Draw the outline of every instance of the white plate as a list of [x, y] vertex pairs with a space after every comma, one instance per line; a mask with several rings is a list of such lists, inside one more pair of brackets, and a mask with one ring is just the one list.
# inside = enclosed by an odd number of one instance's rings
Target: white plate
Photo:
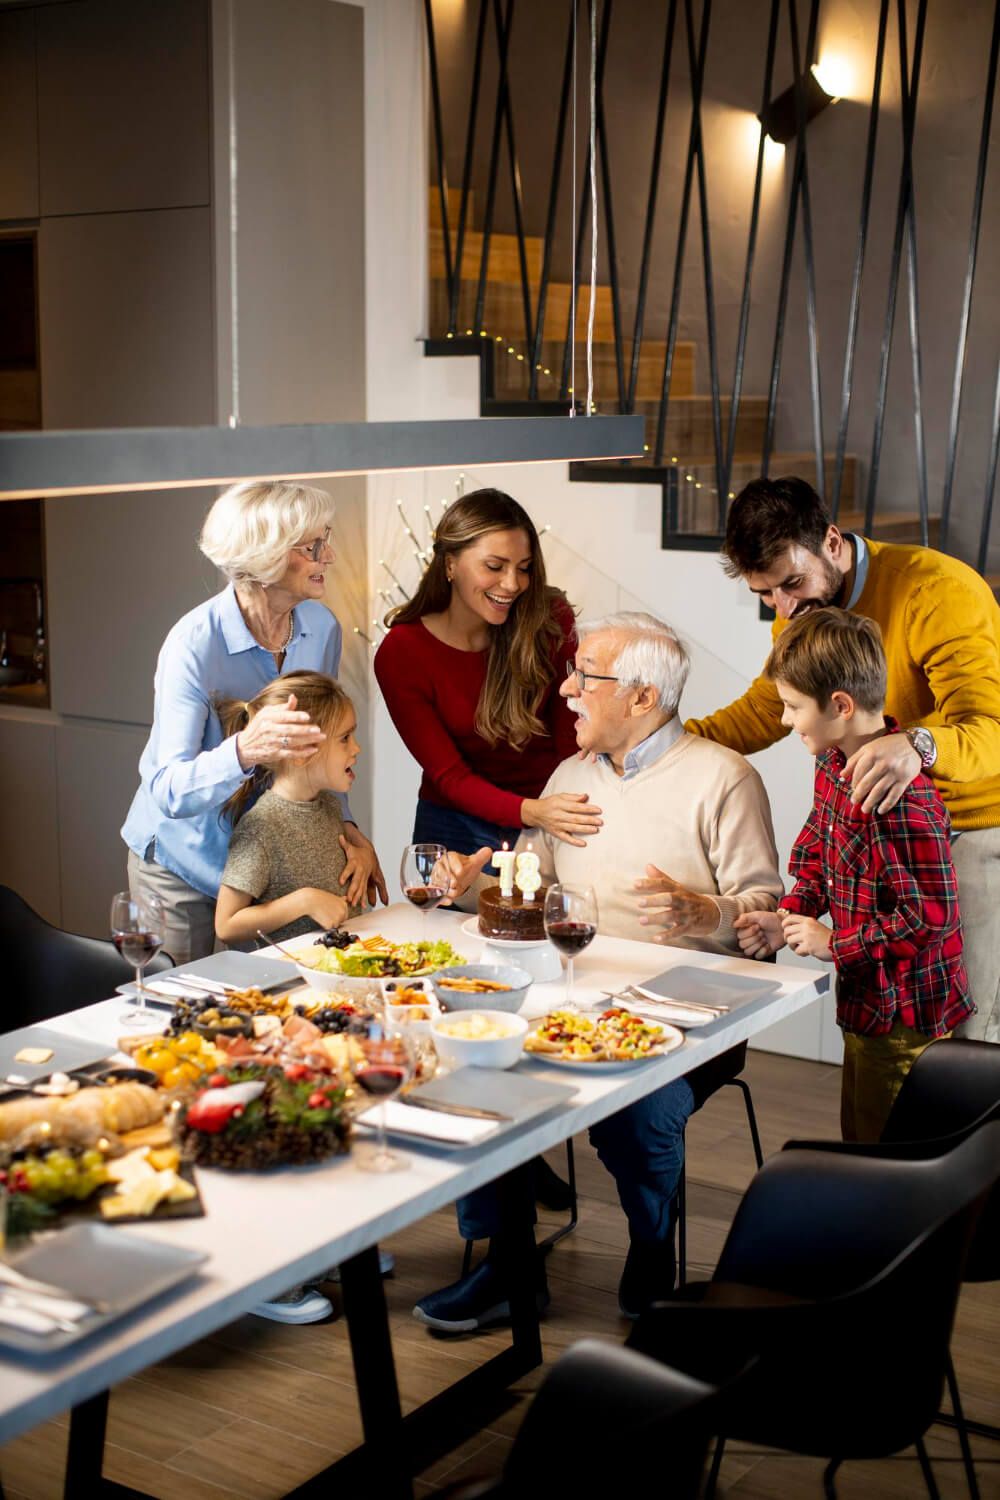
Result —
[[596, 1062], [561, 1057], [548, 1053], [525, 1051], [524, 1058], [531, 1063], [537, 1061], [566, 1070], [585, 1071], [598, 1077], [628, 1071], [656, 1061], [684, 1044], [684, 1036], [676, 1027], [663, 1023], [656, 1023], [661, 1025], [665, 1035], [665, 1046], [653, 1056], [640, 1059], [618, 1059]]
[[540, 939], [525, 940], [521, 939], [503, 939], [485, 935], [479, 930], [478, 917], [471, 917], [462, 924], [461, 931], [469, 937], [498, 948], [509, 950], [522, 950], [548, 945], [548, 939], [544, 936]]

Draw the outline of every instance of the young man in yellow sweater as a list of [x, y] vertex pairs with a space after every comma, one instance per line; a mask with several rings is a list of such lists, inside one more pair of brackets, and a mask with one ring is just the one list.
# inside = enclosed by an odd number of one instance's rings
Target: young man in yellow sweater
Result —
[[[772, 639], [777, 640], [788, 621], [818, 607], [834, 605], [875, 620], [881, 628], [888, 665], [886, 710], [902, 728], [863, 747], [849, 759], [843, 773], [852, 780], [852, 800], [866, 812], [889, 811], [922, 770], [932, 778], [950, 814], [968, 973], [977, 1012], [960, 1030], [963, 1035], [1000, 1042], [1000, 609], [986, 581], [965, 564], [934, 549], [877, 542], [839, 531], [808, 482], [791, 477], [750, 482], [731, 506], [723, 552], [726, 570], [777, 612]], [[685, 729], [748, 755], [767, 747], [789, 732], [781, 721], [783, 707], [774, 684], [761, 675], [736, 702], [701, 720], [687, 722]]]
[[[782, 890], [766, 792], [757, 772], [738, 754], [684, 733], [677, 710], [689, 668], [688, 654], [670, 627], [648, 615], [623, 613], [580, 627], [574, 669], [561, 688], [577, 718], [577, 743], [594, 758], [584, 764], [574, 755], [554, 770], [543, 796], [565, 790], [588, 795], [604, 814], [601, 830], [579, 847], [538, 829], [522, 831], [517, 848], [530, 843], [540, 857], [542, 879], [592, 885], [597, 896], [600, 933], [740, 956], [736, 919], [758, 908], [773, 911]], [[629, 1223], [630, 1246], [619, 1288], [619, 1306], [631, 1318], [673, 1288], [676, 1202], [687, 1118], [718, 1086], [722, 1069], [711, 1063], [667, 1085], [591, 1128], [591, 1139], [603, 1164], [613, 1176]], [[440, 1333], [471, 1333], [508, 1319], [509, 1308], [501, 1269], [490, 1253], [470, 1275], [419, 1300], [413, 1312], [418, 1319]], [[489, 1239], [499, 1227], [499, 1201], [489, 1186], [458, 1201], [459, 1227], [464, 1239]], [[492, 852], [485, 847], [468, 860], [449, 855], [460, 892], [469, 889], [473, 871], [486, 865]], [[481, 886], [496, 878], [476, 880], [470, 908]], [[544, 1272], [540, 1270], [539, 1298], [545, 1303]]]

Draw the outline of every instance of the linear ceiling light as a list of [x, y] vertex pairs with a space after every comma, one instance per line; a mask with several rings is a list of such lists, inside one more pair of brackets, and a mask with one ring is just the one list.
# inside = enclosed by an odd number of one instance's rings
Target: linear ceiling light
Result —
[[[760, 118], [767, 135], [775, 142], [786, 144], [797, 135], [799, 127], [799, 109], [796, 98], [796, 86], [793, 82], [782, 94], [772, 100]], [[814, 65], [805, 73], [801, 81], [803, 95], [802, 104], [803, 121], [808, 123], [832, 103], [836, 101], [837, 96], [829, 93], [820, 82]]]
[[642, 457], [644, 436], [642, 415], [589, 417], [508, 417], [461, 420], [222, 428], [140, 428], [5, 434], [0, 437], [0, 500], [224, 485], [250, 479], [318, 480], [345, 475], [512, 464]]

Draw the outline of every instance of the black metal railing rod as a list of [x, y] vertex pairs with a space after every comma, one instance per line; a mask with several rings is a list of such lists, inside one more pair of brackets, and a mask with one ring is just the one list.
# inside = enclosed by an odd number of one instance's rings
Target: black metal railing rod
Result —
[[[696, 167], [700, 209], [703, 275], [706, 305], [706, 332], [708, 345], [713, 438], [715, 465], [717, 508], [717, 529], [721, 532], [724, 528], [726, 509], [724, 483], [724, 453], [723, 448], [717, 330], [716, 325], [707, 180], [700, 114], [701, 90], [699, 86], [697, 100], [692, 99], [696, 130]], [[693, 12], [691, 0], [685, 0], [688, 44], [689, 68], [693, 75], [695, 67]], [[710, 26], [711, 0], [703, 0], [702, 15], [702, 33], [706, 41]]]
[[[589, 137], [584, 162], [584, 168], [574, 252], [574, 272], [563, 357], [560, 390], [560, 399], [565, 399], [572, 390], [576, 402], [576, 370], [570, 375], [570, 366], [573, 344], [573, 333], [577, 316], [580, 291], [583, 246], [590, 208], [590, 157]], [[603, 31], [598, 43], [597, 70], [597, 80], [603, 79], [604, 60], [606, 55], [607, 38]]]
[[473, 324], [473, 330], [477, 332], [483, 328], [489, 255], [496, 195], [503, 117], [502, 103], [507, 80], [509, 41], [513, 18], [514, 0], [507, 0], [507, 9], [498, 43], [499, 71], [487, 186], [487, 192], [482, 231], [482, 248]]
[[471, 184], [474, 148], [488, 8], [488, 0], [480, 0], [470, 93], [469, 113], [467, 122], [458, 223], [456, 236], [452, 290], [449, 311], [449, 332], [453, 334], [457, 331], [462, 268]]
[[[918, 272], [916, 232], [916, 210], [911, 149], [909, 162], [903, 164], [909, 175], [909, 188], [906, 213], [907, 239], [907, 305], [911, 359], [911, 375], [913, 388], [915, 451], [917, 467], [919, 521], [921, 545], [929, 546], [929, 513], [926, 450], [922, 395], [922, 366], [919, 323]], [[905, 0], [899, 0], [899, 30], [901, 101], [904, 110], [908, 102]]]
[[425, 19], [427, 34], [432, 113], [434, 129], [434, 145], [437, 187], [438, 187], [448, 305], [451, 306], [453, 287], [453, 274], [448, 209], [448, 195], [447, 172], [444, 147], [443, 125], [435, 33], [431, 0], [424, 0]]
[[825, 499], [825, 458], [819, 354], [815, 266], [808, 170], [808, 145], [805, 94], [806, 76], [815, 53], [819, 0], [812, 0], [805, 52], [800, 60], [797, 11], [797, 0], [789, 0], [790, 36], [794, 72], [798, 132], [802, 142], [801, 204], [811, 404], [816, 476], [816, 490], [821, 499]]
[[787, 213], [785, 237], [776, 313], [771, 369], [768, 388], [768, 404], [761, 460], [761, 474], [768, 478], [774, 443], [774, 433], [789, 288], [797, 219], [798, 201], [801, 188], [802, 160], [801, 152], [797, 150], [795, 159]]
[[612, 317], [619, 412], [625, 412], [624, 344], [622, 326], [620, 288], [610, 166], [610, 154], [603, 100], [604, 77], [610, 30], [613, 0], [605, 0], [597, 58], [595, 123], [601, 170], [602, 192], [605, 226], [605, 248], [611, 291]]
[[834, 521], [838, 519], [842, 492], [857, 340], [862, 274], [865, 259], [872, 193], [880, 107], [881, 88], [890, 0], [881, 0], [875, 59], [872, 95], [867, 136], [858, 233], [851, 287], [835, 459], [830, 501], [830, 514]]
[[573, 389], [575, 400], [575, 369], [570, 372], [573, 344], [573, 338], [579, 294], [582, 252], [585, 235], [585, 228], [590, 207], [590, 154], [589, 144], [585, 156], [577, 224], [575, 235], [573, 273], [566, 328], [560, 383], [560, 399], [565, 399]]
[[947, 443], [940, 526], [940, 547], [946, 551], [948, 538], [968, 335], [977, 259], [986, 169], [988, 156], [1000, 40], [1000, 0], [996, 0], [985, 92], [983, 114], [971, 219], [968, 256], [958, 337]]
[[699, 52], [694, 73], [691, 78], [692, 98], [692, 113], [681, 198], [671, 297], [653, 456], [653, 466], [660, 467], [663, 462], [670, 389], [678, 329], [684, 255], [695, 166], [695, 152], [698, 135], [696, 124], [707, 52], [707, 29], [703, 23], [699, 43]]
[[[762, 124], [758, 144], [736, 348], [730, 413], [725, 456], [724, 489], [727, 499], [735, 456], [738, 418], [742, 389], [749, 322], [751, 285], [758, 233], [766, 143], [766, 134]], [[780, 5], [780, 0], [771, 0], [771, 4], [760, 116], [763, 122], [771, 98], [774, 61]]]
[[[516, 148], [509, 76], [504, 81], [501, 105], [505, 121], [515, 220], [515, 228], [518, 250], [523, 312], [525, 327], [525, 348], [530, 350], [533, 334], [533, 321], [532, 298], [527, 260], [520, 167]], [[494, 0], [494, 9], [498, 48], [504, 45], [501, 0]]]
[[545, 321], [556, 221], [572, 75], [575, 12], [579, 10], [579, 0], [570, 0], [568, 33], [565, 53], [550, 182], [543, 251], [532, 351], [529, 391], [529, 399], [534, 400], [538, 398], [538, 375], [542, 360]]
[[[919, 75], [927, 4], [927, 0], [919, 0], [912, 65], [902, 68], [903, 105], [902, 109], [903, 151], [889, 279], [886, 316], [881, 345], [872, 448], [866, 495], [864, 528], [870, 535], [874, 519], [887, 396], [888, 378], [904, 232], [907, 225], [908, 206], [911, 188], [911, 154], [919, 85]], [[897, 19], [905, 35], [905, 0], [898, 0]]]
[[677, 0], [667, 0], [667, 11], [653, 147], [650, 179], [644, 223], [640, 268], [625, 410], [630, 413], [634, 411], [637, 390], [653, 237], [661, 165], [665, 117], [669, 91], [669, 79], [676, 19]]
[[988, 554], [995, 490], [1000, 452], [1000, 362], [998, 362], [994, 401], [991, 442], [986, 476], [978, 555], [978, 568], [981, 573], [985, 573], [988, 565]]

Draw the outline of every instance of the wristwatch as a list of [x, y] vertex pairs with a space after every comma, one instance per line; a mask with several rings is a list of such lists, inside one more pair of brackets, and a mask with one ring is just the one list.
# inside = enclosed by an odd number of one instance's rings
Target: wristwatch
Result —
[[933, 736], [929, 730], [923, 727], [917, 727], [903, 731], [906, 737], [920, 758], [922, 769], [926, 771], [930, 770], [936, 762], [937, 756], [937, 747]]

